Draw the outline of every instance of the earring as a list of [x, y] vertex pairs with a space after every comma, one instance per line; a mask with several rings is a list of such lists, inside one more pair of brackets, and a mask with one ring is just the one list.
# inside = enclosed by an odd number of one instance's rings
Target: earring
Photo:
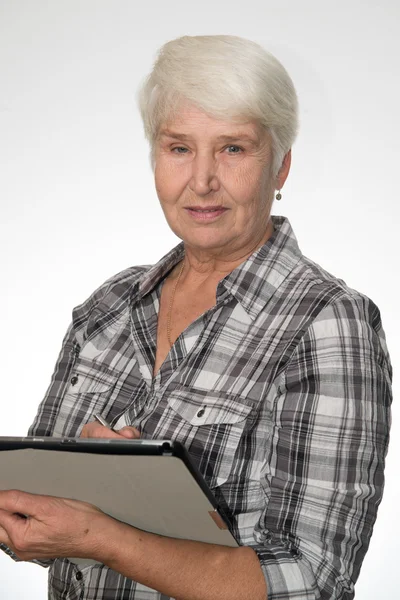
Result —
[[282, 199], [282, 195], [280, 191], [279, 189], [275, 197], [277, 201], [280, 201]]

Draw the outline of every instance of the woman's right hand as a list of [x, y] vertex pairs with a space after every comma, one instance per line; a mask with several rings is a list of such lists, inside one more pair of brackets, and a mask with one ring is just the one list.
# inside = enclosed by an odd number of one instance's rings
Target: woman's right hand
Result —
[[139, 430], [134, 427], [130, 427], [128, 426], [124, 427], [117, 432], [115, 432], [108, 428], [95, 421], [85, 424], [82, 430], [80, 437], [83, 438], [111, 439], [131, 439], [131, 440], [140, 438], [140, 434]]

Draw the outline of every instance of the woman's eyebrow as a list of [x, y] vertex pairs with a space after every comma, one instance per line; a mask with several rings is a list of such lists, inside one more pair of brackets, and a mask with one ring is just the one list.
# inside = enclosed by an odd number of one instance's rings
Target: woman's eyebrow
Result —
[[188, 140], [192, 136], [187, 135], [183, 133], [175, 132], [170, 130], [164, 129], [166, 130], [161, 130], [159, 134], [160, 137], [167, 137], [175, 139], [184, 140]]
[[217, 137], [217, 141], [222, 142], [232, 143], [237, 142], [242, 142], [244, 141], [249, 142], [254, 145], [256, 145], [257, 144], [259, 140], [254, 137], [247, 134], [246, 134], [236, 133], [238, 134], [230, 135], [221, 135]]
[[[216, 138], [216, 141], [221, 142], [232, 143], [245, 141], [255, 145], [259, 144], [259, 140], [254, 137], [247, 134], [241, 134], [240, 132], [236, 134], [226, 135], [221, 135]], [[169, 130], [161, 130], [159, 135], [162, 137], [167, 137], [183, 141], [192, 139], [192, 136], [182, 133]]]

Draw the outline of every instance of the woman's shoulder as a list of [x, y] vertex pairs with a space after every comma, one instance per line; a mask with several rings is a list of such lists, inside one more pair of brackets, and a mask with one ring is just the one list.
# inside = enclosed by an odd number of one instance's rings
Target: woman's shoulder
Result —
[[144, 273], [150, 269], [152, 265], [140, 265], [129, 267], [115, 274], [107, 279], [91, 293], [89, 297], [73, 309], [73, 320], [75, 327], [79, 328], [87, 322], [94, 312], [99, 313], [113, 312], [123, 310], [139, 283]]
[[326, 290], [332, 301], [342, 299], [356, 302], [365, 301], [373, 302], [364, 293], [353, 288], [343, 279], [333, 274], [314, 261], [302, 254], [301, 259], [297, 265], [297, 274], [292, 273], [296, 278], [301, 277], [305, 286], [311, 290], [315, 289], [320, 290]]
[[378, 333], [383, 336], [381, 317], [379, 308], [369, 296], [347, 284], [343, 279], [331, 273], [309, 258], [303, 255], [298, 264], [298, 276], [303, 279], [303, 288], [307, 289], [308, 301], [312, 302], [319, 298], [321, 302], [319, 311], [315, 311], [314, 325], [321, 321], [334, 320], [356, 324], [361, 330], [363, 324], [372, 328]]
[[121, 286], [130, 289], [137, 283], [139, 282], [143, 274], [149, 270], [153, 265], [137, 265], [126, 268], [110, 277], [102, 284], [96, 289], [94, 293], [100, 290], [108, 290], [117, 286]]

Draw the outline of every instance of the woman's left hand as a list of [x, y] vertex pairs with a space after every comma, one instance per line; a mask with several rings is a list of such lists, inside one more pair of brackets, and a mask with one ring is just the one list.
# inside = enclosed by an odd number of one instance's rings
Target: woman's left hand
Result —
[[94, 558], [100, 554], [106, 538], [105, 533], [107, 525], [111, 525], [114, 520], [92, 505], [81, 501], [31, 494], [14, 490], [0, 492], [0, 541], [8, 546], [21, 560], [44, 559], [63, 557]]

